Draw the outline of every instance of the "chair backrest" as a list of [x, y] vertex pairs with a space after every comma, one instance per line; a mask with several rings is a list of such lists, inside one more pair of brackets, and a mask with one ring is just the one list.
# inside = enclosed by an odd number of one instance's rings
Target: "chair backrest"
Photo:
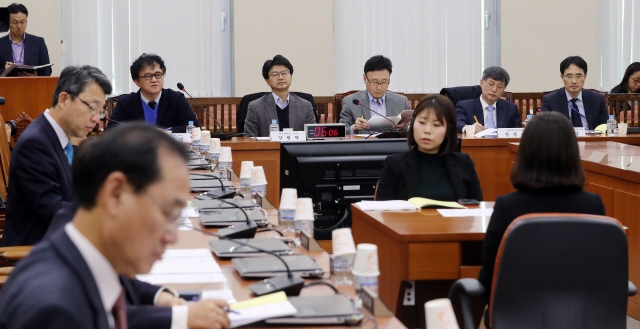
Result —
[[539, 329], [556, 328], [572, 329], [609, 328], [626, 328], [626, 316], [628, 289], [628, 248], [627, 239], [622, 227], [618, 221], [610, 217], [579, 214], [529, 214], [516, 219], [505, 232], [496, 259], [491, 298], [490, 319], [493, 329], [510, 328], [535, 328]]
[[236, 116], [236, 128], [238, 133], [244, 133], [244, 124], [246, 119], [248, 108], [249, 103], [263, 96], [269, 92], [259, 92], [257, 93], [249, 94], [244, 96], [241, 101], [237, 109]]
[[335, 95], [336, 118], [336, 122], [340, 121], [339, 120], [341, 111], [342, 111], [343, 103], [344, 98], [359, 91], [360, 90], [352, 90], [347, 92]]
[[473, 86], [464, 86], [444, 88], [441, 89], [440, 94], [445, 96], [449, 98], [455, 106], [459, 101], [463, 100], [477, 98], [482, 94], [482, 91], [480, 85], [475, 85]]

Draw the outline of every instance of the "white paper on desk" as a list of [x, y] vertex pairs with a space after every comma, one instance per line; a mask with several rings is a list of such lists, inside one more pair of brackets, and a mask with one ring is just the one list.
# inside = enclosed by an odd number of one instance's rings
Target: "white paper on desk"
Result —
[[136, 277], [138, 280], [158, 285], [173, 283], [173, 284], [192, 283], [222, 283], [227, 282], [227, 280], [223, 273], [219, 273], [181, 274], [151, 274], [137, 275]]
[[262, 141], [270, 141], [270, 137], [255, 137], [257, 140]]
[[199, 217], [199, 213], [197, 209], [194, 207], [187, 207], [183, 208], [181, 213], [181, 217]]
[[162, 257], [163, 259], [168, 258], [173, 258], [196, 257], [212, 257], [212, 251], [206, 248], [199, 248], [195, 249], [166, 249]]
[[419, 209], [416, 206], [404, 200], [391, 200], [387, 201], [362, 201], [354, 204], [362, 210], [367, 211], [367, 210], [378, 211], [415, 211]]
[[473, 209], [438, 209], [437, 211], [444, 217], [463, 217], [484, 216], [491, 216], [493, 210], [492, 208], [484, 209], [477, 208]]
[[243, 308], [236, 310], [239, 314], [231, 313], [227, 313], [231, 322], [230, 328], [234, 328], [259, 321], [270, 318], [282, 317], [292, 315], [297, 313], [296, 308], [287, 300], [284, 301], [251, 307]]
[[149, 274], [186, 274], [209, 273], [221, 273], [222, 271], [219, 265], [215, 261], [212, 255], [205, 257], [168, 258], [163, 258], [163, 259], [154, 263]]
[[218, 290], [202, 290], [200, 300], [207, 299], [220, 299], [225, 300], [228, 304], [232, 304], [237, 303], [237, 301], [233, 295], [232, 290], [228, 289], [222, 289]]
[[379, 130], [389, 128], [393, 128], [393, 124], [389, 121], [391, 121], [395, 124], [399, 123], [400, 117], [395, 116], [391, 117], [372, 116], [367, 122], [371, 128], [371, 129], [368, 130]]
[[489, 128], [475, 134], [474, 136], [477, 137], [484, 137], [488, 135], [497, 135], [497, 129], [493, 128]]

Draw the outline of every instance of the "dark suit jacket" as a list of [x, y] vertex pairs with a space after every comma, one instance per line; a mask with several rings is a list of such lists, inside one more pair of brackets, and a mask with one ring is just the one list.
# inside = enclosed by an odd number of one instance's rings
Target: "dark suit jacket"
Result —
[[[606, 124], [608, 117], [607, 107], [605, 103], [604, 97], [600, 94], [586, 89], [582, 89], [582, 97], [584, 108], [589, 130], [594, 130], [599, 124]], [[542, 100], [542, 111], [556, 111], [561, 113], [567, 117], [571, 121], [568, 110], [568, 103], [566, 95], [565, 88], [563, 87], [544, 96]]]
[[[478, 98], [459, 101], [456, 106], [457, 128], [458, 133], [461, 133], [464, 126], [467, 125], [471, 125], [475, 123], [474, 115], [481, 125], [485, 126], [483, 109], [479, 97]], [[517, 106], [513, 103], [500, 99], [496, 103], [496, 115], [497, 117], [496, 128], [522, 128], [522, 123], [521, 116]]]
[[[268, 93], [263, 96], [249, 103], [248, 108], [248, 112], [245, 120], [244, 129], [247, 134], [258, 137], [268, 137], [270, 133], [269, 127], [272, 119], [278, 119], [275, 102], [272, 93]], [[304, 124], [309, 124], [316, 123], [315, 115], [313, 109], [313, 105], [308, 101], [289, 92], [289, 127], [296, 131], [304, 131]]]
[[[376, 200], [407, 200], [412, 197], [418, 196], [420, 176], [417, 149], [415, 146], [412, 150], [402, 153], [390, 155], [386, 158], [378, 185]], [[454, 191], [456, 199], [475, 199], [481, 201], [483, 198], [479, 180], [472, 161], [468, 154], [454, 152], [444, 156], [445, 165], [449, 180]]]
[[58, 210], [62, 208], [74, 209], [73, 202], [73, 190], [71, 176], [71, 167], [57, 136], [52, 126], [43, 114], [34, 120], [25, 130], [13, 150], [10, 165], [9, 179], [11, 183], [8, 188], [7, 196], [6, 218], [2, 242], [2, 246], [23, 245], [32, 245], [38, 243], [43, 237]]
[[[36, 66], [50, 64], [49, 56], [47, 47], [43, 38], [33, 35], [27, 33], [24, 42], [24, 65]], [[8, 34], [0, 39], [0, 64], [0, 74], [2, 74], [5, 70], [4, 66], [6, 62], [14, 62], [11, 44], [10, 35]], [[50, 76], [52, 72], [51, 66], [37, 70], [37, 76]], [[16, 54], [17, 57], [20, 54]]]
[[76, 329], [92, 328], [105, 329], [109, 328], [107, 316], [104, 310], [97, 285], [88, 266], [77, 248], [72, 242], [64, 230], [56, 234], [49, 240], [37, 245], [26, 258], [20, 261], [4, 286], [0, 295], [0, 328], [55, 328]]
[[[189, 121], [193, 121], [195, 126], [199, 127], [200, 125], [195, 114], [183, 94], [169, 89], [163, 89], [157, 110], [158, 112], [156, 124], [158, 127], [165, 128], [171, 127], [173, 133], [185, 133]], [[116, 126], [118, 122], [137, 121], [144, 121], [144, 114], [140, 92], [140, 91], [121, 97], [118, 101], [110, 118], [113, 120], [108, 122], [107, 129], [108, 130]]]
[[485, 288], [485, 298], [489, 303], [492, 285], [496, 255], [504, 233], [513, 220], [522, 215], [531, 213], [548, 212], [573, 213], [581, 213], [597, 215], [605, 215], [605, 208], [599, 195], [583, 191], [576, 188], [572, 189], [562, 188], [554, 188], [529, 191], [521, 190], [498, 197], [485, 235], [482, 258], [482, 266], [479, 276], [479, 280]]

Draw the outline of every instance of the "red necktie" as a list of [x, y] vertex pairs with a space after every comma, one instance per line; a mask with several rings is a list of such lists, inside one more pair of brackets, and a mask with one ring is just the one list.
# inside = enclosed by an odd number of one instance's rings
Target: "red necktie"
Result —
[[124, 288], [116, 301], [116, 302], [112, 310], [112, 314], [114, 319], [115, 325], [115, 329], [128, 329], [125, 308], [125, 295]]

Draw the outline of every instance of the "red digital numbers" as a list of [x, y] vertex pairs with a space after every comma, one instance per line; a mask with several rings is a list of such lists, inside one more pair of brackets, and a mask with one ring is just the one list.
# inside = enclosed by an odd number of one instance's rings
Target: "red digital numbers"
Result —
[[314, 127], [313, 136], [314, 137], [339, 137], [339, 129], [337, 128], [331, 128], [324, 126], [320, 127]]

